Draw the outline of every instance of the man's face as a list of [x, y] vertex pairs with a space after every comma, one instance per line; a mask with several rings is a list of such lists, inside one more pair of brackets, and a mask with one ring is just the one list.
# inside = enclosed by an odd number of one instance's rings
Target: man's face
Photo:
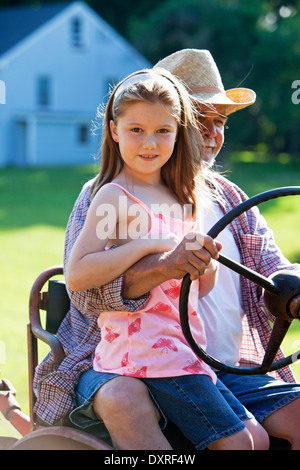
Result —
[[204, 140], [205, 148], [205, 154], [204, 159], [211, 167], [214, 162], [217, 155], [222, 147], [224, 140], [224, 128], [227, 120], [226, 116], [220, 114], [216, 111], [211, 110], [207, 108], [205, 110], [201, 109], [201, 116], [198, 117], [199, 126], [202, 136]]

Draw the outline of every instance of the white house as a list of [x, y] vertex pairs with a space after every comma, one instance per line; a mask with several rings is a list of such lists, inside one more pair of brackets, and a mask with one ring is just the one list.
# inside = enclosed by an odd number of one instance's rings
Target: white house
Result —
[[129, 73], [152, 65], [93, 10], [87, 4], [80, 2], [65, 4], [51, 4], [35, 7], [0, 8], [0, 166], [70, 165], [91, 162], [99, 147], [99, 135], [93, 135], [91, 128], [96, 115], [97, 107], [104, 101], [109, 89], [109, 84], [116, 83]]

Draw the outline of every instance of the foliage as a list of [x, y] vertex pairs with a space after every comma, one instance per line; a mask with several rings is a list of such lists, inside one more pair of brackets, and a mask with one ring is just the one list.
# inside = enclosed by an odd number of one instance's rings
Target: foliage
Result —
[[[257, 92], [257, 103], [242, 112], [243, 122], [234, 114], [230, 120], [231, 134], [230, 138], [231, 146], [228, 150], [255, 149], [263, 142], [271, 153], [287, 152], [300, 155], [300, 104], [292, 102], [293, 89], [292, 84], [300, 79], [300, 44], [298, 39], [300, 27], [300, 0], [211, 0], [142, 0], [138, 3], [134, 0], [113, 0], [109, 2], [92, 0], [87, 0], [88, 4], [123, 35], [143, 54], [154, 63], [161, 58], [182, 48], [210, 49], [217, 63], [226, 89], [241, 86], [252, 88]], [[0, 0], [0, 6], [33, 3], [27, 0]], [[49, 3], [51, 0], [41, 0], [33, 4]], [[298, 102], [300, 97], [300, 85], [299, 87]]]
[[292, 103], [292, 82], [300, 78], [299, 42], [297, 38], [300, 25], [299, 2], [293, 2], [293, 5], [283, 7], [280, 2], [269, 2], [257, 0], [212, 0], [208, 3], [204, 0], [166, 0], [145, 18], [132, 18], [130, 31], [132, 43], [155, 62], [161, 58], [179, 49], [188, 48], [207, 49], [211, 51], [221, 72], [225, 89], [242, 86], [254, 89], [257, 94], [257, 103], [243, 112], [243, 124], [234, 114], [230, 120], [232, 131], [230, 140], [233, 147], [241, 149], [246, 147], [254, 149], [258, 143], [263, 142], [274, 152], [286, 151], [300, 154], [300, 142], [298, 130], [300, 122], [299, 107]]

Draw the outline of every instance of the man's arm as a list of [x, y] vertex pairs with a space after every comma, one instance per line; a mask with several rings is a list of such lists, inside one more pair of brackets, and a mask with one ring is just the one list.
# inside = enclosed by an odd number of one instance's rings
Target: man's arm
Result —
[[128, 299], [137, 299], [155, 287], [168, 280], [168, 276], [166, 269], [165, 257], [166, 253], [157, 253], [159, 254], [148, 255], [128, 269], [124, 276], [122, 291], [122, 297]]
[[[210, 264], [211, 258], [217, 259], [219, 250], [221, 249], [221, 244], [213, 241], [209, 236], [202, 236], [201, 246], [195, 238], [185, 238], [180, 242], [176, 248], [171, 251], [152, 255], [148, 255], [134, 265], [125, 273], [122, 291], [122, 297], [129, 299], [136, 299], [143, 295], [155, 287], [170, 279], [182, 279], [189, 272], [191, 280], [196, 280], [199, 276], [203, 276], [203, 287], [205, 282], [208, 278], [209, 285], [213, 280], [210, 270], [206, 275], [205, 271]], [[206, 292], [206, 285], [204, 288]]]

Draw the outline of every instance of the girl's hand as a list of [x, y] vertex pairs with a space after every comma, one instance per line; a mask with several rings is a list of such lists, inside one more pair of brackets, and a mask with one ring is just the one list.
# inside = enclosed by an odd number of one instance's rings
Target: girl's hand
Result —
[[168, 252], [173, 250], [177, 247], [180, 242], [180, 240], [176, 235], [172, 234], [167, 234], [166, 236], [162, 235], [163, 238], [159, 238], [157, 239], [153, 238], [148, 239], [149, 242], [152, 247], [153, 253], [159, 253]]

